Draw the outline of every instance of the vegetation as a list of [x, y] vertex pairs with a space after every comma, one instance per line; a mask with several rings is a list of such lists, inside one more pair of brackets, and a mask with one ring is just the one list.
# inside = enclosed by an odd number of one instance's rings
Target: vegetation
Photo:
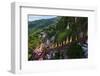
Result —
[[[35, 49], [42, 44], [42, 43], [46, 45], [45, 48], [46, 48], [48, 53], [49, 50], [53, 51], [51, 50], [56, 51], [58, 51], [59, 47], [61, 50], [59, 51], [64, 50], [65, 52], [56, 53], [54, 51], [55, 55], [55, 58], [53, 59], [59, 59], [63, 57], [61, 57], [60, 53], [61, 53], [61, 54], [66, 52], [66, 54], [63, 54], [64, 57], [63, 58], [66, 58], [67, 55], [67, 58], [85, 58], [84, 53], [83, 45], [86, 44], [87, 44], [87, 39], [88, 35], [87, 37], [88, 22], [88, 18], [86, 17], [73, 17], [57, 16], [59, 17], [49, 19], [35, 20], [37, 21], [28, 22], [29, 25], [28, 26], [29, 31], [28, 36], [28, 58], [29, 60], [33, 60], [33, 59], [32, 55]], [[47, 52], [45, 55], [45, 57], [47, 53], [48, 54]], [[86, 47], [87, 49], [87, 46]]]
[[77, 58], [83, 58], [84, 57], [84, 53], [82, 47], [79, 45], [75, 43], [71, 45], [68, 50], [67, 54], [68, 58], [74, 58], [72, 59]]

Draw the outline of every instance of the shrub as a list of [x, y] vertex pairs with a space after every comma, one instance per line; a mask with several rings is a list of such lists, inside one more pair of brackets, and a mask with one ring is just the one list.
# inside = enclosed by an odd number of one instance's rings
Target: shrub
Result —
[[84, 54], [82, 47], [76, 43], [72, 44], [71, 44], [68, 49], [67, 54], [68, 58], [83, 58]]

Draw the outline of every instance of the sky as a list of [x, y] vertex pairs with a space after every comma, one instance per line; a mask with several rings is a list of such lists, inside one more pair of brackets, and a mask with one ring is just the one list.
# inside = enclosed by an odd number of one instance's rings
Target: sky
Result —
[[48, 19], [53, 18], [58, 16], [41, 16], [31, 15], [29, 16], [28, 17], [28, 21], [33, 21], [43, 19]]

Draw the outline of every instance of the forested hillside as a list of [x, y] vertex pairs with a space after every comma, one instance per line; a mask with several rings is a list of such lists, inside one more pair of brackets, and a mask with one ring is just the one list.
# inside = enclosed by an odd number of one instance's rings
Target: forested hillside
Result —
[[71, 17], [59, 16], [59, 17], [48, 19], [44, 19], [28, 22], [28, 31], [29, 29], [28, 34], [28, 60], [38, 60], [38, 58], [35, 58], [35, 55], [32, 55], [37, 51], [44, 52], [40, 54], [43, 56], [39, 56], [41, 60], [50, 59], [61, 59], [78, 58], [87, 58], [88, 56], [88, 45], [87, 41], [88, 37], [88, 18], [86, 17]]

